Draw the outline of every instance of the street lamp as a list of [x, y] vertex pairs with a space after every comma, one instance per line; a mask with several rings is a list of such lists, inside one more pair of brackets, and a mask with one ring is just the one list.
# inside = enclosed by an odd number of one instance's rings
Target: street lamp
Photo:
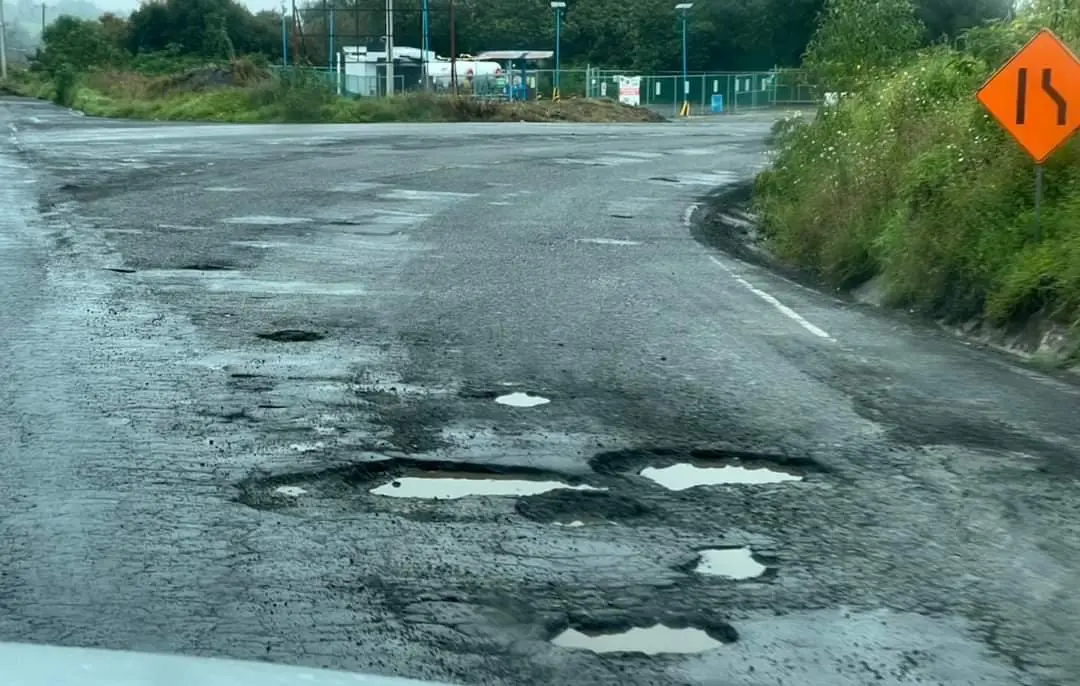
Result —
[[687, 55], [688, 51], [687, 46], [687, 26], [688, 18], [687, 13], [693, 6], [692, 2], [686, 3], [679, 3], [675, 5], [675, 9], [681, 13], [682, 29], [682, 81], [683, 101], [679, 116], [687, 117], [690, 113], [689, 96], [688, 67]]
[[559, 101], [560, 97], [560, 60], [561, 26], [562, 15], [566, 7], [566, 2], [562, 0], [552, 0], [549, 5], [555, 10], [555, 68], [553, 82], [553, 101]]

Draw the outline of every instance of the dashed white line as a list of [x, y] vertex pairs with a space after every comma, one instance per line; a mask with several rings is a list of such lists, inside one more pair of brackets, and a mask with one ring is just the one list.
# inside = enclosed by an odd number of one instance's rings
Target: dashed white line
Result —
[[791, 308], [785, 305], [772, 295], [754, 286], [748, 281], [731, 269], [715, 256], [709, 256], [711, 260], [727, 272], [734, 279], [753, 293], [770, 304], [783, 314], [794, 321], [814, 335], [827, 340], [834, 340], [827, 332], [807, 320]]

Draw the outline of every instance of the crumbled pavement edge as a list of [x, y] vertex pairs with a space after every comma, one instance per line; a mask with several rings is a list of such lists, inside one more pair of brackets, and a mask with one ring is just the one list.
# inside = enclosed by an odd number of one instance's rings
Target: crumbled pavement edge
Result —
[[783, 263], [767, 249], [752, 208], [754, 180], [750, 178], [715, 189], [701, 199], [690, 223], [691, 236], [698, 242], [747, 263], [767, 269], [803, 286], [844, 299], [855, 305], [871, 306], [892, 316], [913, 323], [927, 324], [974, 345], [1006, 354], [1045, 373], [1066, 372], [1070, 382], [1080, 381], [1079, 334], [1060, 325], [1048, 323], [1045, 317], [1034, 317], [1021, 326], [1005, 327], [996, 326], [981, 318], [957, 323], [915, 314], [911, 311], [886, 306], [879, 297], [864, 294], [874, 289], [872, 283], [848, 292], [829, 288], [810, 270]]

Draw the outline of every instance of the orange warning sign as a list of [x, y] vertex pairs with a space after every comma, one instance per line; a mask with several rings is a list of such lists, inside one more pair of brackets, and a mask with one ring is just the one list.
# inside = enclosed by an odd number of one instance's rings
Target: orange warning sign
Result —
[[977, 94], [979, 100], [995, 118], [1038, 163], [1042, 163], [1080, 128], [1080, 59], [1051, 31], [1043, 29], [1022, 48], [981, 87]]

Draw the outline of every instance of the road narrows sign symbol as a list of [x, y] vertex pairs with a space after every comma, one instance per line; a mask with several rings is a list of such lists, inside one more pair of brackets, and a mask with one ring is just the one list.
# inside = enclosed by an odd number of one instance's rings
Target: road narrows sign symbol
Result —
[[1032, 157], [1040, 165], [1080, 128], [1080, 61], [1064, 43], [1049, 30], [1043, 29], [990, 78], [977, 93], [978, 99], [994, 117]]

